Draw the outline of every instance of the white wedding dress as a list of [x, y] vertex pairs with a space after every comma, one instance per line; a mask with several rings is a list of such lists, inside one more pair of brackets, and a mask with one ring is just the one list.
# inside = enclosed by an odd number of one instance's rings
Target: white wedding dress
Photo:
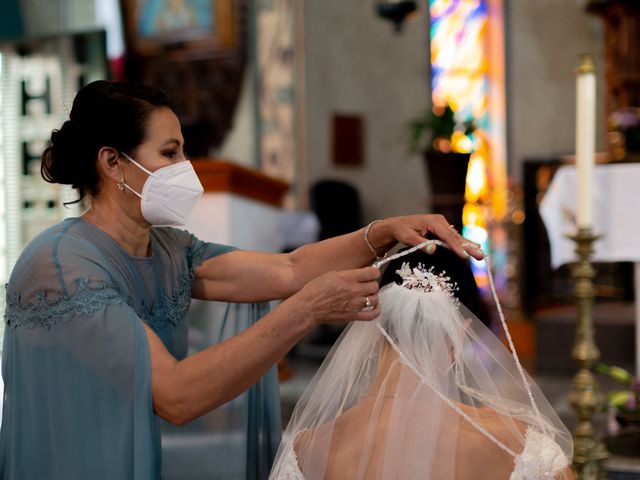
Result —
[[[568, 466], [568, 462], [563, 451], [552, 439], [528, 427], [525, 437], [525, 449], [514, 458], [514, 469], [508, 480], [532, 480], [553, 479], [556, 474], [552, 472], [559, 472]], [[293, 446], [290, 442], [285, 448], [276, 480], [306, 480], [299, 468], [298, 460]]]
[[574, 478], [569, 467], [573, 452], [571, 436], [539, 389], [523, 370], [514, 351], [510, 352], [478, 319], [453, 297], [454, 288], [446, 276], [403, 265], [399, 272], [403, 285], [389, 284], [380, 289], [379, 299], [382, 311], [378, 319], [371, 323], [357, 322], [349, 325], [325, 360], [297, 405], [286, 429], [270, 476], [271, 480], [362, 479], [533, 480]]

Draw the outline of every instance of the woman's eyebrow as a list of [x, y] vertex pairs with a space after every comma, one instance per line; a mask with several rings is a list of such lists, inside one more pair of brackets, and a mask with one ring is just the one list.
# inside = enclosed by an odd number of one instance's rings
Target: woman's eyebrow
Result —
[[177, 145], [175, 146], [179, 146], [181, 145], [181, 141], [177, 139], [169, 139], [162, 144], [163, 147], [173, 143]]

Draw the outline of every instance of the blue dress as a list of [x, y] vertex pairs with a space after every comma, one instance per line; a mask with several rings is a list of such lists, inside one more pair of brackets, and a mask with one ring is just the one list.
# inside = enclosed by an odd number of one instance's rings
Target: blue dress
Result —
[[[150, 356], [143, 321], [155, 331], [175, 358], [182, 359], [189, 353], [188, 314], [195, 268], [206, 259], [232, 251], [231, 247], [202, 242], [186, 231], [170, 228], [151, 229], [152, 257], [131, 257], [106, 233], [80, 218], [72, 218], [46, 230], [27, 245], [14, 268], [7, 286], [6, 324], [2, 368], [5, 385], [0, 448], [0, 479], [155, 479], [161, 476], [161, 458], [161, 433], [163, 422], [153, 413]], [[225, 458], [225, 462], [211, 468], [227, 472], [221, 478], [262, 478], [268, 475], [279, 441], [281, 426], [276, 372], [273, 368], [255, 387], [214, 414], [215, 422], [197, 420], [185, 432], [223, 441], [209, 442], [212, 458]], [[224, 309], [214, 341], [222, 340], [249, 326], [267, 312], [267, 304], [234, 304]], [[175, 439], [181, 430], [174, 426], [166, 438]], [[180, 455], [172, 455], [174, 461], [180, 463]]]

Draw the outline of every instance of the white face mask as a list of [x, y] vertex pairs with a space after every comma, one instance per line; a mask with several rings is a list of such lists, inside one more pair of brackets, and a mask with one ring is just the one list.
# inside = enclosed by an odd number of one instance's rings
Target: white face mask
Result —
[[186, 224], [196, 204], [201, 197], [204, 191], [190, 161], [185, 161], [160, 168], [152, 172], [141, 165], [127, 155], [123, 153], [126, 158], [149, 175], [143, 187], [141, 195], [123, 181], [122, 184], [128, 189], [141, 198], [141, 213], [145, 220], [154, 226], [181, 226]]

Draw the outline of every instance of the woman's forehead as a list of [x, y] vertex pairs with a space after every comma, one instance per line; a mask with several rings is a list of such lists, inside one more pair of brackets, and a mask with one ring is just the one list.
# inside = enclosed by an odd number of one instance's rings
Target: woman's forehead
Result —
[[154, 110], [149, 116], [146, 125], [146, 135], [148, 139], [159, 140], [165, 139], [167, 142], [172, 141], [182, 144], [183, 140], [180, 123], [176, 115], [171, 109], [164, 107]]

